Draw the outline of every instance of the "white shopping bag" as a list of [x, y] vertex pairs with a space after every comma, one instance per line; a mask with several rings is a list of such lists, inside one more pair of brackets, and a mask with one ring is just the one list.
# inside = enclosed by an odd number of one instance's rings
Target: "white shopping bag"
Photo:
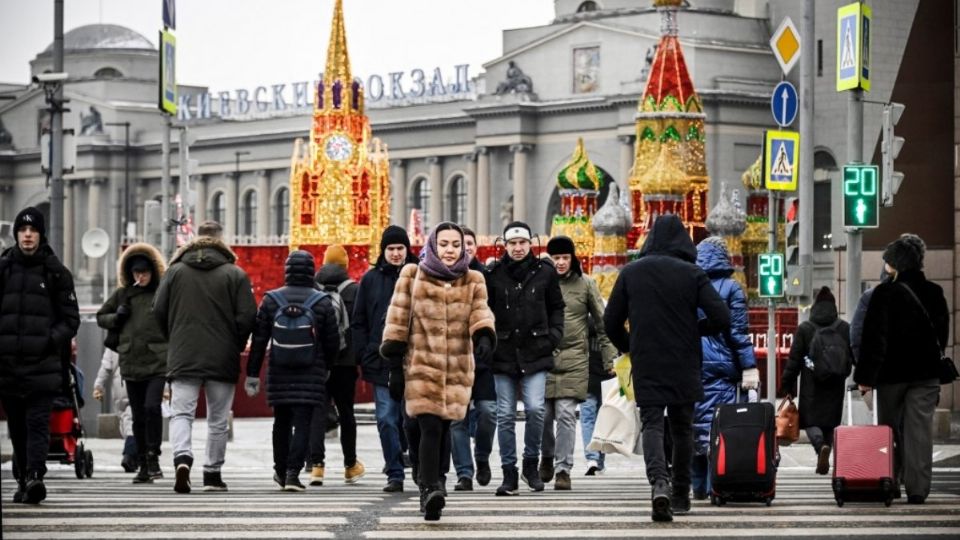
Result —
[[[639, 411], [635, 402], [623, 395], [615, 378], [603, 384], [603, 402], [599, 410], [591, 441], [587, 449], [593, 451], [600, 451], [606, 453], [617, 453], [630, 457], [634, 457], [642, 453], [642, 448], [640, 444], [640, 422]], [[605, 384], [610, 381], [614, 384]]]

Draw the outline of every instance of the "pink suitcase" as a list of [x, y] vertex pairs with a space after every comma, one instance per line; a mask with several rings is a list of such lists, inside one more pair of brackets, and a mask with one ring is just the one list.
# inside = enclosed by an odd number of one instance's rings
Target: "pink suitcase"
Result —
[[[848, 395], [848, 425], [837, 427], [834, 433], [833, 455], [834, 460], [832, 485], [837, 505], [842, 507], [845, 501], [882, 502], [889, 507], [892, 503], [896, 489], [894, 469], [894, 440], [891, 428], [885, 425], [852, 425], [852, 395]], [[873, 410], [874, 424], [877, 423], [876, 389], [874, 389], [874, 405]]]

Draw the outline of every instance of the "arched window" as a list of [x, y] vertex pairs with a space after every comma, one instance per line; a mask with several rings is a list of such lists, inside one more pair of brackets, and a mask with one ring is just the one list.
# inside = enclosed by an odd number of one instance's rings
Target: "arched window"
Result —
[[466, 220], [467, 194], [466, 178], [461, 175], [457, 175], [450, 181], [448, 191], [449, 195], [448, 206], [449, 210], [448, 219], [454, 223], [463, 224]]
[[419, 209], [422, 217], [424, 230], [428, 230], [430, 222], [429, 208], [431, 193], [430, 186], [427, 178], [421, 177], [414, 181], [411, 197], [412, 201], [409, 207]]
[[598, 6], [596, 2], [591, 0], [588, 0], [583, 2], [578, 6], [577, 11], [578, 13], [585, 12], [592, 12], [598, 10]]
[[257, 234], [257, 192], [253, 189], [249, 189], [243, 196], [241, 204], [241, 235], [253, 236]]
[[212, 200], [211, 210], [208, 213], [212, 220], [218, 222], [216, 223], [224, 224], [226, 215], [226, 198], [224, 192], [220, 191], [215, 194]]
[[105, 67], [98, 69], [94, 74], [95, 79], [115, 79], [122, 78], [123, 76], [122, 72], [112, 67]]
[[289, 234], [289, 214], [290, 210], [289, 193], [289, 189], [285, 187], [278, 190], [275, 196], [274, 204], [275, 228], [275, 234], [280, 235], [285, 235]]

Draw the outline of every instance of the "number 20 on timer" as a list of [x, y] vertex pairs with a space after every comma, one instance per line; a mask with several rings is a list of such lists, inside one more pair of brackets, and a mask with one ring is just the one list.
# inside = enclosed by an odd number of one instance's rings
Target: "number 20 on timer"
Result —
[[847, 165], [843, 167], [843, 193], [844, 215], [844, 227], [851, 228], [875, 228], [879, 226], [878, 210], [879, 208], [880, 192], [878, 180], [878, 167], [874, 165]]
[[768, 298], [784, 296], [783, 283], [784, 273], [784, 257], [782, 253], [762, 253], [758, 255], [758, 282], [759, 296]]

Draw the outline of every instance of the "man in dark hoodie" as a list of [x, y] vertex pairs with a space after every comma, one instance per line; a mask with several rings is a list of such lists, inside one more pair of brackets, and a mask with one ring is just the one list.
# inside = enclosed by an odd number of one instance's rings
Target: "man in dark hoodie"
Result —
[[16, 460], [18, 485], [12, 501], [35, 504], [46, 498], [46, 488], [43, 482], [50, 439], [49, 420], [53, 398], [70, 383], [65, 375], [69, 362], [71, 341], [78, 329], [80, 321], [72, 274], [59, 260], [47, 243], [43, 213], [29, 206], [16, 215], [14, 222], [16, 245], [4, 251], [0, 258], [0, 398], [7, 416], [8, 428]]
[[494, 312], [498, 339], [492, 366], [497, 394], [497, 430], [504, 480], [495, 495], [518, 495], [517, 451], [515, 429], [518, 388], [522, 389], [525, 417], [525, 424], [522, 477], [532, 491], [541, 491], [545, 488], [538, 471], [545, 411], [545, 394], [547, 373], [554, 367], [553, 352], [563, 339], [565, 305], [557, 273], [552, 262], [535, 256], [531, 249], [532, 232], [526, 223], [515, 221], [505, 227], [503, 235], [507, 251], [501, 259], [493, 263], [487, 276], [488, 302]]
[[386, 315], [400, 271], [405, 264], [419, 262], [410, 250], [410, 242], [406, 230], [393, 224], [383, 231], [380, 244], [380, 254], [375, 265], [362, 278], [357, 291], [354, 309], [351, 319], [353, 348], [361, 367], [362, 378], [373, 385], [377, 425], [384, 457], [387, 480], [384, 492], [403, 492], [404, 472], [400, 439], [402, 426], [401, 402], [390, 395], [390, 362], [379, 355]]
[[[344, 481], [349, 484], [357, 483], [365, 473], [365, 467], [356, 457], [356, 443], [357, 429], [354, 411], [354, 402], [357, 373], [357, 365], [352, 342], [352, 333], [348, 330], [343, 338], [347, 346], [340, 350], [335, 357], [327, 362], [330, 375], [326, 384], [327, 398], [314, 412], [310, 430], [311, 485], [322, 485], [325, 473], [325, 437], [328, 427], [329, 409], [333, 400], [340, 426], [340, 440], [344, 463]], [[346, 317], [349, 324], [349, 314], [353, 312], [359, 284], [349, 278], [348, 271], [349, 255], [342, 245], [335, 244], [326, 248], [322, 265], [315, 277], [317, 287], [329, 294], [338, 296], [343, 310], [337, 315], [339, 326], [344, 326], [339, 317]]]
[[219, 239], [223, 229], [215, 222], [204, 222], [199, 229], [199, 236], [179, 249], [174, 255], [154, 297], [153, 312], [168, 343], [167, 376], [171, 384], [171, 408], [173, 413], [169, 428], [175, 468], [175, 492], [190, 493], [190, 471], [193, 463], [192, 430], [200, 388], [205, 388], [208, 432], [203, 479], [204, 491], [227, 491], [220, 472], [224, 462], [228, 433], [228, 421], [240, 368], [240, 357], [254, 326], [257, 308], [250, 281], [246, 273], [235, 265], [236, 255]]
[[[642, 444], [648, 480], [652, 487], [652, 520], [672, 521], [674, 509], [679, 513], [689, 511], [692, 455], [694, 404], [704, 398], [701, 376], [702, 350], [700, 336], [717, 334], [730, 326], [730, 312], [703, 270], [696, 265], [697, 252], [680, 217], [669, 214], [657, 218], [645, 241], [638, 260], [625, 266], [616, 281], [604, 314], [605, 329], [612, 343], [622, 352], [630, 351], [634, 389], [642, 420]], [[672, 480], [667, 469], [664, 447], [664, 411], [666, 407], [673, 443]], [[698, 319], [698, 308], [705, 316]], [[629, 335], [624, 324], [629, 321]]]

